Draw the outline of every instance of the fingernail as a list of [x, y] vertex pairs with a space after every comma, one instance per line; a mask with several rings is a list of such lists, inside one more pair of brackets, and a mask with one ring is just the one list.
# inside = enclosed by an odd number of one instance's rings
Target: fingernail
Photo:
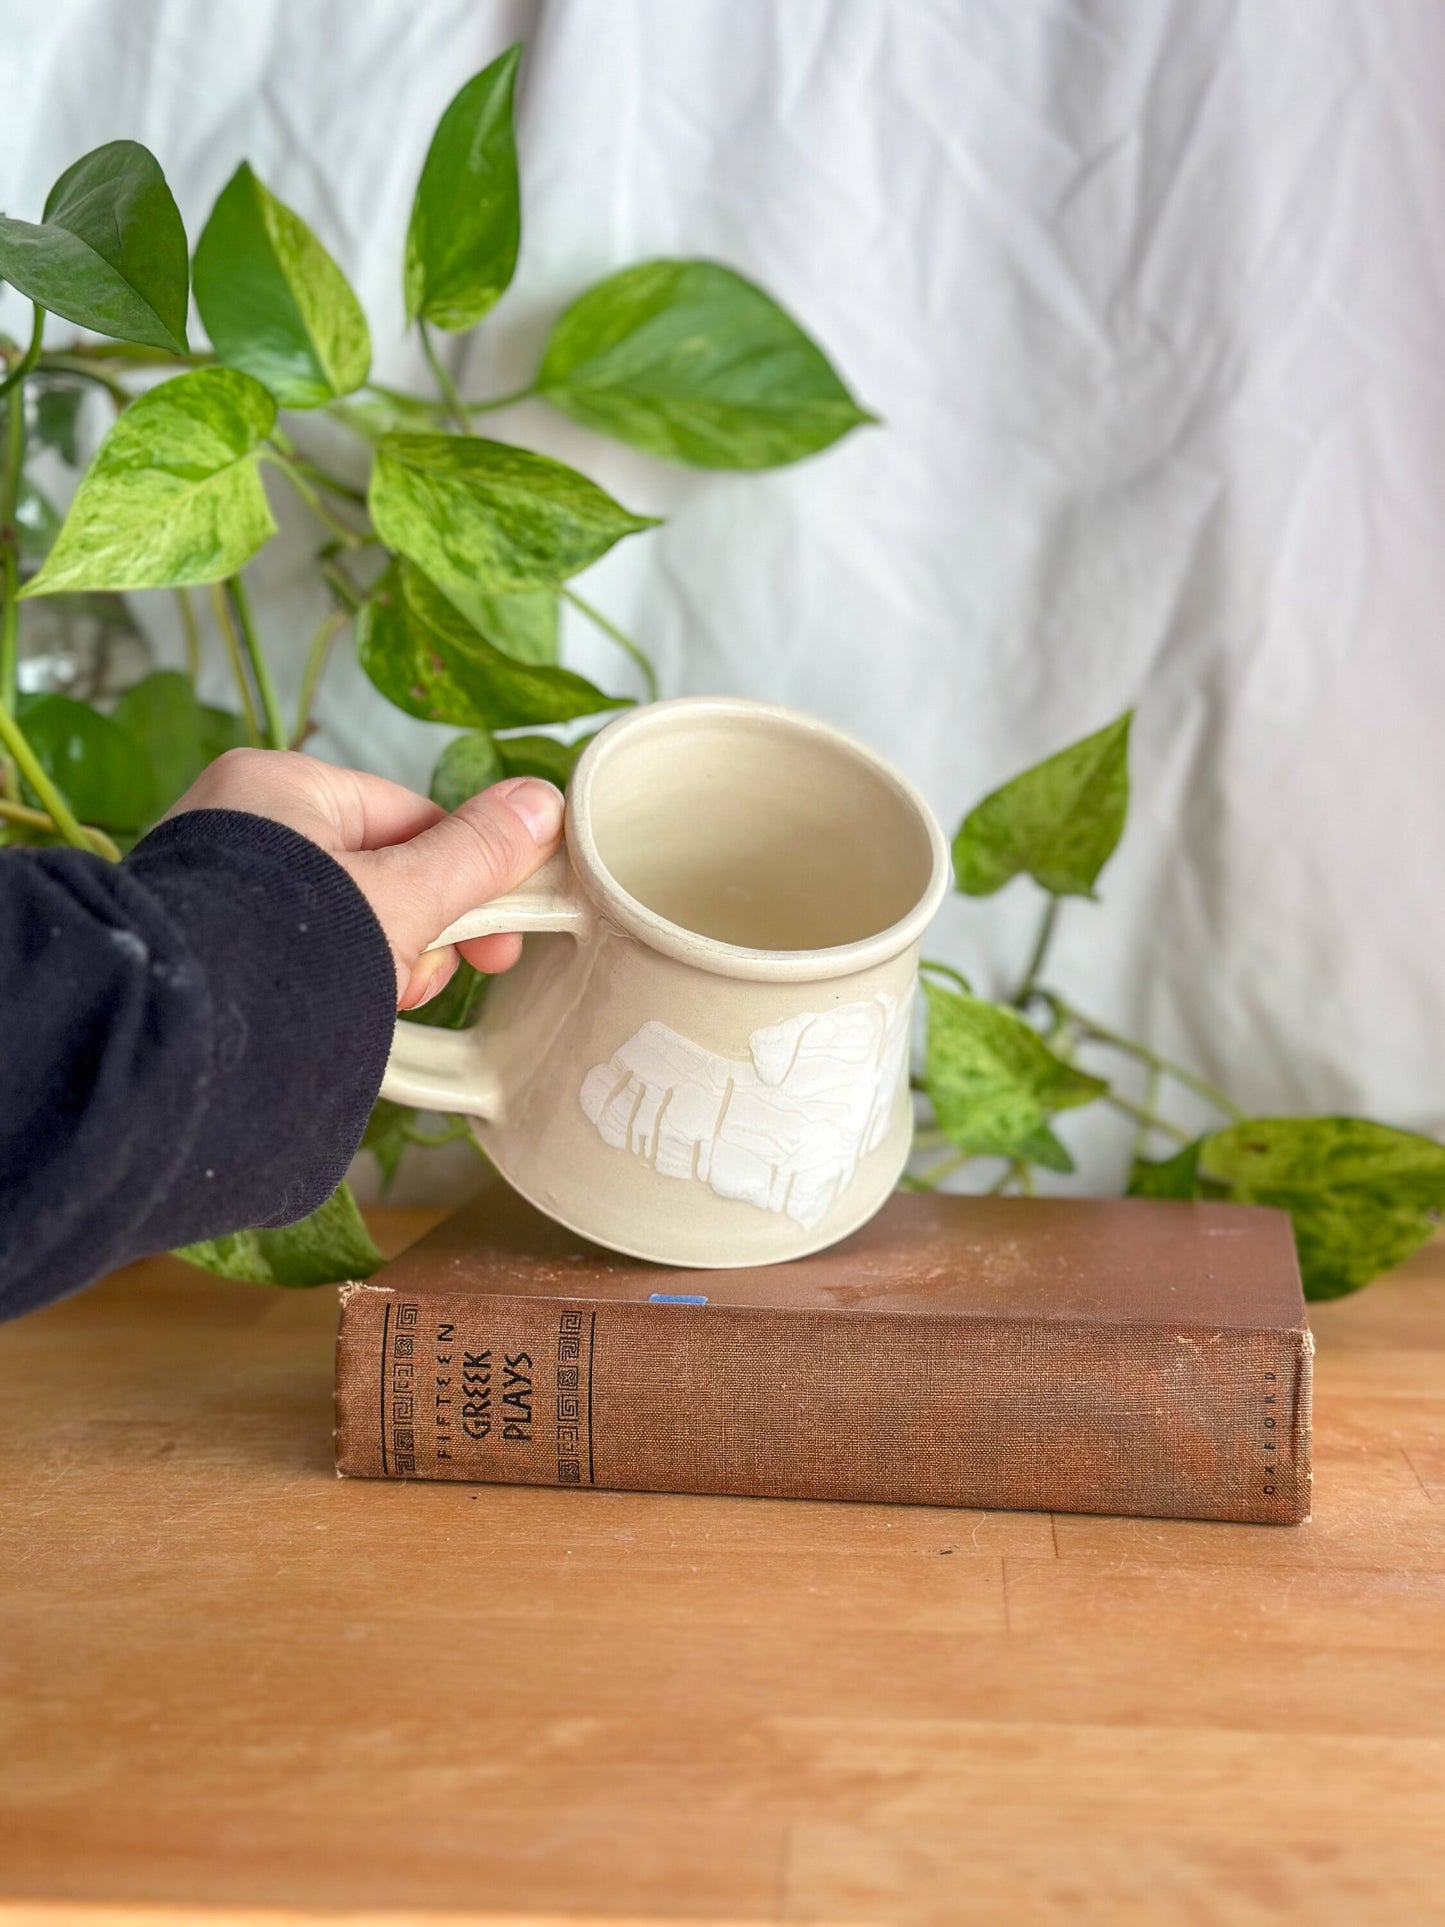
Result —
[[515, 779], [498, 787], [507, 805], [526, 825], [534, 841], [540, 846], [555, 842], [562, 832], [565, 799], [557, 788], [544, 780], [529, 777]]
[[417, 1008], [426, 1002], [443, 987], [454, 965], [457, 954], [452, 947], [423, 952], [412, 968], [409, 981], [399, 1008], [409, 1010]]

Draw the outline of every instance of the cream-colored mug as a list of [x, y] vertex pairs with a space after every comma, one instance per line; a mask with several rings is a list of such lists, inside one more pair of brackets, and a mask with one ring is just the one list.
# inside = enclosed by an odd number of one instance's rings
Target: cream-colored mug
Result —
[[581, 754], [568, 787], [564, 847], [523, 887], [461, 918], [435, 940], [440, 944], [496, 932], [529, 932], [520, 963], [492, 983], [477, 1024], [460, 1032], [400, 1022], [381, 1094], [402, 1103], [466, 1114], [486, 1155], [514, 1187], [550, 1216], [612, 1250], [677, 1265], [727, 1269], [791, 1259], [828, 1246], [867, 1221], [893, 1189], [910, 1149], [909, 1047], [919, 942], [948, 885], [948, 852], [937, 822], [918, 792], [864, 745], [813, 718], [759, 702], [703, 697], [638, 707], [605, 728]]

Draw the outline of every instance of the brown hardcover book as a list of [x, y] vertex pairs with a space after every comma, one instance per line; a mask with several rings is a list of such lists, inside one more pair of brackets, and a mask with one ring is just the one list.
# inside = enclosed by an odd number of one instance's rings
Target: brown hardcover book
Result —
[[844, 1244], [793, 1264], [739, 1271], [676, 1271], [607, 1253], [557, 1226], [498, 1183], [366, 1282], [343, 1287], [337, 1358], [338, 1471], [347, 1474], [1298, 1523], [1308, 1516], [1312, 1347], [1287, 1215], [1216, 1203], [1002, 1199], [900, 1194]]

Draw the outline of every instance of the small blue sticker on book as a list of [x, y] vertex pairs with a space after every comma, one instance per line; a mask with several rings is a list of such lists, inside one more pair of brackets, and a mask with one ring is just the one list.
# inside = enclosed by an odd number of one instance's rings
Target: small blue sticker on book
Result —
[[649, 1303], [662, 1304], [703, 1306], [709, 1302], [705, 1295], [654, 1293], [649, 1296]]

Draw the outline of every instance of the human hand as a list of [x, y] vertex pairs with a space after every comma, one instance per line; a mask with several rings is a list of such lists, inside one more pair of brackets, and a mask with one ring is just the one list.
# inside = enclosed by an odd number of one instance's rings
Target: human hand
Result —
[[399, 1009], [413, 1009], [438, 993], [456, 971], [459, 953], [477, 969], [493, 974], [510, 968], [521, 954], [521, 936], [505, 934], [485, 936], [435, 950], [426, 945], [460, 915], [505, 893], [534, 873], [557, 848], [562, 834], [563, 798], [550, 783], [531, 777], [510, 778], [471, 798], [453, 813], [394, 782], [288, 751], [235, 748], [214, 761], [166, 814], [172, 816], [201, 808], [243, 811], [285, 824], [318, 845], [349, 873], [377, 916], [396, 964]]

